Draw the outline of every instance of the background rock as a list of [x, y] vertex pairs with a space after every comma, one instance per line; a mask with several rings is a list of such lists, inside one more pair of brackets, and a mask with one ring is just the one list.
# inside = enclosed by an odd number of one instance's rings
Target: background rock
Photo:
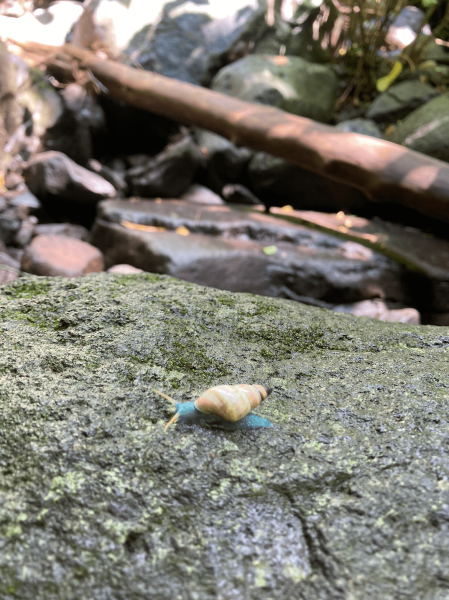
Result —
[[271, 105], [291, 113], [326, 123], [330, 121], [333, 114], [337, 91], [337, 79], [331, 67], [310, 63], [298, 57], [290, 56], [274, 56], [249, 55], [221, 69], [214, 78], [211, 86], [213, 90], [251, 102]]
[[26, 272], [38, 275], [76, 277], [89, 273], [101, 272], [104, 268], [103, 256], [99, 250], [87, 243], [74, 238], [58, 235], [37, 235], [27, 248], [22, 259], [22, 269]]
[[410, 80], [402, 82], [391, 86], [388, 90], [378, 95], [368, 109], [366, 115], [368, 118], [381, 123], [393, 123], [404, 118], [419, 107], [440, 94], [435, 88], [427, 84], [417, 81]]
[[197, 129], [195, 133], [195, 137], [204, 157], [203, 167], [205, 171], [203, 177], [207, 186], [219, 194], [224, 186], [230, 183], [236, 183], [245, 177], [245, 170], [250, 160], [254, 153], [252, 149], [245, 147], [237, 147], [232, 142], [221, 136], [205, 130]]
[[159, 16], [144, 28], [141, 22], [139, 31], [126, 48], [126, 53], [130, 54], [146, 69], [171, 77], [199, 85], [208, 85], [214, 75], [240, 47], [251, 47], [267, 28], [265, 20], [265, 2], [257, 0], [234, 0], [230, 3], [225, 3], [221, 0], [209, 0], [207, 4], [199, 0], [179, 0], [175, 3], [158, 0], [156, 4], [160, 7]]
[[92, 134], [104, 130], [106, 122], [104, 112], [95, 97], [86, 91], [84, 87], [75, 83], [67, 85], [61, 92], [61, 96], [63, 103], [63, 113], [56, 123], [50, 128], [48, 128], [43, 138], [43, 149], [62, 152], [78, 164], [86, 166], [88, 161], [93, 155], [93, 147]]
[[198, 184], [194, 184], [189, 187], [187, 191], [182, 195], [180, 199], [186, 202], [191, 204], [206, 205], [223, 205], [224, 203], [223, 199], [208, 188], [204, 186]]
[[104, 252], [107, 267], [114, 264], [127, 263], [147, 271], [165, 273], [193, 282], [221, 289], [290, 298], [301, 301], [309, 299], [338, 303], [351, 302], [379, 296], [406, 302], [409, 294], [405, 271], [393, 262], [357, 244], [359, 251], [349, 253], [344, 241], [258, 213], [241, 212], [225, 207], [195, 207], [179, 201], [153, 202], [106, 201], [99, 206], [99, 214], [92, 233], [92, 242]]
[[147, 163], [129, 170], [126, 176], [126, 180], [133, 195], [151, 198], [162, 197], [176, 198], [186, 192], [192, 183], [193, 178], [201, 163], [203, 157], [190, 135], [169, 145], [161, 154], [149, 159]]
[[24, 178], [31, 191], [43, 202], [49, 199], [56, 199], [60, 202], [65, 200], [79, 204], [95, 203], [102, 199], [115, 196], [116, 192], [114, 187], [100, 176], [78, 165], [61, 152], [49, 151], [36, 155], [26, 166], [23, 171]]
[[54, 223], [44, 224], [37, 224], [34, 230], [35, 235], [55, 235], [69, 237], [81, 240], [82, 241], [87, 241], [89, 236], [89, 231], [84, 227], [80, 225], [67, 223]]
[[289, 205], [299, 209], [333, 211], [338, 210], [357, 211], [366, 206], [369, 202], [361, 191], [344, 184], [325, 178], [291, 164], [286, 161], [263, 152], [258, 152], [252, 158], [248, 167], [248, 176], [251, 189], [262, 201], [267, 207]]
[[338, 129], [345, 132], [352, 132], [370, 136], [380, 139], [383, 139], [383, 136], [379, 128], [375, 122], [371, 119], [360, 118], [352, 119], [340, 122], [336, 127]]
[[411, 149], [445, 161], [449, 161], [449, 97], [445, 94], [428, 102], [413, 112], [403, 121], [398, 126], [392, 135], [391, 141], [401, 144]]

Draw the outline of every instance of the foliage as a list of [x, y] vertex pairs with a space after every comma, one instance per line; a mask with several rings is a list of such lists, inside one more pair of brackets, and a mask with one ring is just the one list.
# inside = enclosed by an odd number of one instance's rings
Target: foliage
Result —
[[[437, 36], [445, 37], [449, 35], [449, 3], [445, 0], [320, 0], [296, 0], [298, 7], [290, 22], [302, 23], [301, 35], [310, 38], [306, 29], [312, 30], [315, 44], [326, 50], [328, 59], [335, 63], [341, 79], [346, 79], [347, 85], [339, 100], [339, 104], [350, 103], [356, 105], [370, 101], [376, 92], [387, 89], [403, 69], [409, 68], [412, 72], [416, 72], [416, 65], [420, 62], [426, 44]], [[433, 35], [418, 35], [415, 40], [401, 48], [395, 45], [388, 35], [389, 28], [402, 9], [408, 6], [414, 6], [423, 11], [425, 15], [422, 26], [426, 25], [431, 27]]]

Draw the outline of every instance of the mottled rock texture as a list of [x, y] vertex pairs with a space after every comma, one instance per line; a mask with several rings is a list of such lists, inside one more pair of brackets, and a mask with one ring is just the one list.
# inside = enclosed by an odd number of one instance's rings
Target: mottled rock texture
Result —
[[[0, 599], [65, 600], [258, 599], [445, 600], [449, 590], [449, 374], [449, 329], [376, 322], [333, 313], [288, 301], [216, 291], [154, 275], [123, 276], [104, 274], [69, 280], [26, 277], [0, 288]], [[273, 394], [256, 411], [274, 423], [273, 430], [237, 432], [182, 426], [163, 433], [173, 407], [151, 390], [159, 389], [179, 401], [189, 401], [212, 384], [258, 382], [273, 386]]]

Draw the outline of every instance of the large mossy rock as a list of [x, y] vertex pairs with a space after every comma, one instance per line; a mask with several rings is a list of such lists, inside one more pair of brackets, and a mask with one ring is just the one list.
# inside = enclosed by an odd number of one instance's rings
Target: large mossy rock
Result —
[[391, 141], [405, 146], [411, 149], [444, 161], [449, 162], [449, 96], [445, 94], [431, 100], [407, 116], [398, 126], [396, 130], [391, 137]]
[[[0, 290], [0, 430], [0, 598], [4, 600], [153, 599], [293, 599], [308, 598], [368, 600], [406, 598], [441, 600], [447, 598], [449, 575], [449, 374], [449, 329], [380, 323], [268, 298], [217, 291], [154, 275], [116, 276], [103, 274], [77, 279], [20, 278]], [[172, 411], [170, 404], [151, 390], [158, 389], [180, 401], [189, 400], [214, 383], [262, 382], [273, 386], [273, 394], [256, 410], [275, 424], [272, 430], [237, 432], [182, 426], [163, 432]]]
[[247, 101], [274, 106], [288, 112], [318, 121], [327, 123], [332, 119], [338, 87], [338, 79], [330, 66], [326, 65], [315, 64], [294, 56], [277, 56], [249, 55], [221, 69], [212, 81], [212, 89], [219, 92]]

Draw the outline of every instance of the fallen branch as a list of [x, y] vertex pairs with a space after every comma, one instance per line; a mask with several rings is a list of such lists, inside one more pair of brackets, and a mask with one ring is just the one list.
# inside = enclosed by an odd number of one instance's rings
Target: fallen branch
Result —
[[151, 112], [212, 131], [230, 140], [238, 146], [247, 146], [282, 158], [300, 167], [359, 189], [371, 200], [377, 202], [396, 202], [435, 218], [449, 222], [449, 164], [426, 156], [393, 143], [354, 133], [348, 133], [272, 107], [250, 103], [207, 89], [132, 67], [100, 57], [92, 52], [67, 44], [63, 49], [55, 48], [55, 53], [63, 51], [81, 61], [108, 91], [110, 95]]

